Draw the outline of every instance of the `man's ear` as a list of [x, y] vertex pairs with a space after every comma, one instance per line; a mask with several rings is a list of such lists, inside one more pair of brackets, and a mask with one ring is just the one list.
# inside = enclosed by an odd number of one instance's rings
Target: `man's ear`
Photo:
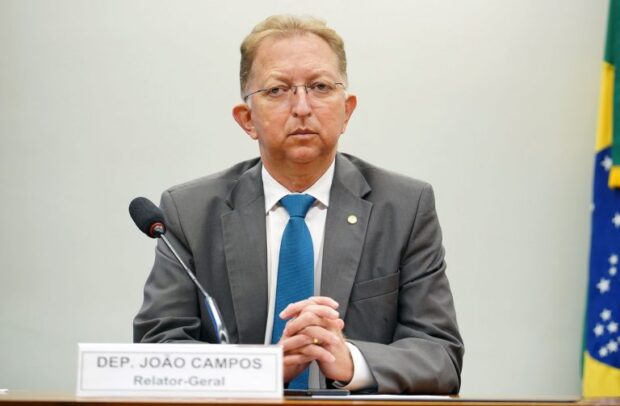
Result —
[[342, 133], [345, 131], [349, 120], [355, 109], [357, 105], [357, 99], [355, 95], [348, 95], [345, 101], [345, 119], [343, 124]]
[[232, 114], [235, 120], [239, 125], [252, 139], [256, 140], [257, 136], [254, 125], [252, 120], [251, 109], [246, 103], [242, 103], [237, 105], [233, 107]]

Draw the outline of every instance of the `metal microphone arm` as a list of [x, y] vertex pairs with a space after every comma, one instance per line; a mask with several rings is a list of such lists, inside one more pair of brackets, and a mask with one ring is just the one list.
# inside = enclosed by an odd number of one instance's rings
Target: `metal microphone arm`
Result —
[[193, 272], [187, 267], [165, 235], [162, 232], [159, 236], [171, 251], [188, 275], [192, 280], [203, 296], [205, 300], [205, 304], [213, 325], [216, 329], [216, 335], [219, 343], [227, 344], [229, 341], [228, 333], [223, 323], [220, 311], [216, 303], [210, 295], [206, 291], [199, 282]]

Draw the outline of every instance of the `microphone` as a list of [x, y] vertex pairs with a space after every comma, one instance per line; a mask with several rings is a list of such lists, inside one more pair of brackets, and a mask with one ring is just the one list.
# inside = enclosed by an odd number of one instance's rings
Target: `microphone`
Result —
[[134, 222], [141, 231], [151, 238], [157, 238], [166, 232], [163, 214], [159, 208], [147, 198], [141, 197], [137, 197], [130, 202], [129, 209], [130, 215]]
[[160, 238], [170, 250], [196, 286], [204, 298], [207, 310], [216, 333], [216, 338], [219, 343], [227, 344], [229, 341], [227, 330], [223, 323], [220, 311], [214, 299], [210, 296], [199, 282], [194, 274], [183, 261], [165, 235], [166, 229], [163, 213], [157, 206], [148, 199], [143, 197], [137, 197], [130, 202], [129, 209], [130, 215], [137, 227], [144, 233], [151, 238]]

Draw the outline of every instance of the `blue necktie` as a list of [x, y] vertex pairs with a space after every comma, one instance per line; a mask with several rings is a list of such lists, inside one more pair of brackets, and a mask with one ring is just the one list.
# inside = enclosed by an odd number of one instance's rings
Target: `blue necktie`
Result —
[[[290, 217], [283, 234], [280, 247], [276, 294], [276, 298], [272, 336], [272, 344], [279, 341], [286, 323], [278, 315], [288, 305], [311, 297], [314, 293], [314, 257], [312, 239], [304, 218], [316, 198], [306, 194], [289, 194], [279, 201], [288, 212]], [[308, 389], [308, 367], [303, 372], [290, 382], [288, 388], [293, 389]]]

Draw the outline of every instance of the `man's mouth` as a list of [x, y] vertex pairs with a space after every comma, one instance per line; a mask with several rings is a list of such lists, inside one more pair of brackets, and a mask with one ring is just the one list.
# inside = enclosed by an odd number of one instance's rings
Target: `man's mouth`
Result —
[[317, 134], [317, 132], [311, 129], [305, 128], [299, 128], [288, 134], [291, 135], [313, 135]]

